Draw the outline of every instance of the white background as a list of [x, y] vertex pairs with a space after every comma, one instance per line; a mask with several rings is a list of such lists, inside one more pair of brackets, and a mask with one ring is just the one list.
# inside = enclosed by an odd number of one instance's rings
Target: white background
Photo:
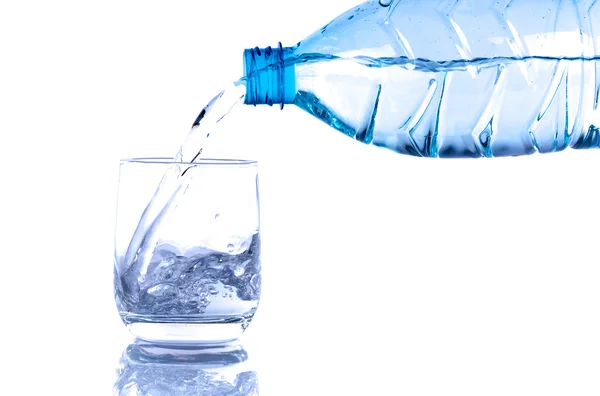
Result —
[[[228, 121], [211, 154], [260, 160], [264, 287], [260, 310], [242, 341], [259, 369], [261, 395], [463, 395], [591, 395], [600, 392], [600, 270], [598, 266], [598, 174], [600, 154], [595, 151], [492, 160], [428, 160], [406, 157], [351, 141], [296, 108], [246, 108]], [[241, 76], [243, 48], [278, 44], [292, 45], [355, 4], [353, 0], [285, 2], [278, 0], [226, 1], [48, 1], [0, 2], [0, 239], [3, 253], [0, 262], [0, 333], [3, 359], [1, 394], [110, 395], [120, 351], [132, 340], [118, 317], [112, 297], [112, 242], [120, 157], [173, 156], [202, 106], [225, 86]]]

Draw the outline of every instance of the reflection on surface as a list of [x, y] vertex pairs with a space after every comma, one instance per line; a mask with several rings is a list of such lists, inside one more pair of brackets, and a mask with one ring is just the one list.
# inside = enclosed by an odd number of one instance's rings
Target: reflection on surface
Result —
[[258, 396], [258, 381], [257, 374], [249, 369], [247, 353], [240, 344], [234, 343], [212, 346], [160, 345], [137, 341], [127, 347], [121, 358], [118, 370], [118, 378], [114, 386], [113, 396], [189, 396], [193, 395], [220, 396]]

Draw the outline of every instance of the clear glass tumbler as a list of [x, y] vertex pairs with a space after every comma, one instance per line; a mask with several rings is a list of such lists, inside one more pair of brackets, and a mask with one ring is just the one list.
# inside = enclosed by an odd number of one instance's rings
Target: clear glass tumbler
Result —
[[224, 342], [238, 338], [250, 323], [258, 307], [261, 285], [260, 224], [257, 163], [253, 161], [229, 160], [204, 160], [193, 163], [178, 163], [168, 159], [154, 158], [123, 160], [120, 169], [118, 203], [115, 236], [115, 257], [114, 288], [116, 302], [121, 318], [135, 336], [145, 340], [171, 342]]

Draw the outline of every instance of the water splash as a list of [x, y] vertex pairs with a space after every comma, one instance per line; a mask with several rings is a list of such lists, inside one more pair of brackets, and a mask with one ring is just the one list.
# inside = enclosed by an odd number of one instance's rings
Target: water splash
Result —
[[125, 269], [123, 279], [125, 283], [124, 287], [131, 291], [136, 285], [129, 284], [128, 280], [134, 278], [136, 274], [145, 274], [159, 239], [159, 233], [161, 222], [174, 208], [179, 197], [184, 194], [192, 179], [191, 175], [186, 172], [197, 161], [202, 157], [202, 153], [212, 130], [221, 121], [236, 107], [242, 104], [246, 93], [245, 81], [241, 79], [220, 93], [211, 100], [203, 109], [194, 122], [190, 132], [174, 158], [174, 162], [180, 163], [172, 166], [164, 175], [156, 190], [154, 195], [146, 207], [140, 219], [132, 237], [124, 259]]

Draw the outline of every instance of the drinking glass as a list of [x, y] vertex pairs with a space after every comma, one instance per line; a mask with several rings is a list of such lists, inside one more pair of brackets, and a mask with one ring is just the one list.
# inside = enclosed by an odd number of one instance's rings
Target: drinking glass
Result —
[[114, 290], [117, 307], [123, 321], [134, 335], [142, 339], [158, 342], [224, 342], [239, 338], [251, 321], [258, 306], [261, 286], [260, 225], [257, 162], [241, 160], [202, 160], [192, 163], [175, 162], [171, 159], [149, 158], [121, 160], [115, 238]]

